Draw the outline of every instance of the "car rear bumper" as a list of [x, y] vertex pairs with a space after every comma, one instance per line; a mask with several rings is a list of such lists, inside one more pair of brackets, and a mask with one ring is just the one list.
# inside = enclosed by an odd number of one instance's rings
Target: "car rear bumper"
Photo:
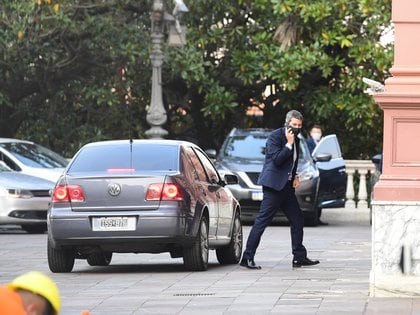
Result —
[[[193, 243], [193, 235], [189, 234], [189, 228], [192, 218], [187, 218], [186, 216], [172, 215], [153, 214], [153, 210], [146, 213], [132, 212], [109, 212], [81, 213], [67, 212], [61, 215], [58, 211], [54, 214], [49, 213], [48, 220], [48, 230], [49, 238], [54, 247], [58, 247], [67, 246], [76, 248], [87, 247], [98, 247], [108, 251], [119, 252], [157, 252], [170, 251], [171, 248], [178, 245], [185, 246]], [[99, 217], [134, 217], [136, 221], [135, 230], [127, 231], [93, 231], [93, 218]]]

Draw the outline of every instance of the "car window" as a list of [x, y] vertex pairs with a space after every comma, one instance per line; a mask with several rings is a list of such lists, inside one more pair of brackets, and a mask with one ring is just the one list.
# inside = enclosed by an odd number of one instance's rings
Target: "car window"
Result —
[[193, 169], [191, 169], [191, 172], [194, 172], [198, 180], [206, 182], [207, 180], [207, 176], [203, 166], [199, 159], [191, 147], [186, 147], [188, 148], [185, 148], [187, 154], [193, 166]]
[[13, 170], [17, 171], [21, 171], [21, 168], [14, 162], [5, 154], [2, 152], [0, 152], [0, 161], [4, 162], [5, 164]]
[[218, 183], [220, 180], [217, 172], [211, 161], [209, 159], [203, 152], [197, 149], [194, 149], [195, 154], [196, 153], [203, 165], [207, 175], [210, 182], [211, 183]]
[[4, 162], [0, 160], [0, 173], [3, 172], [11, 172], [11, 170]]
[[308, 146], [307, 145], [305, 140], [300, 140], [299, 143], [299, 150], [300, 148], [299, 156], [299, 160], [304, 161], [312, 160], [311, 159], [311, 157]]
[[242, 136], [234, 136], [229, 138], [224, 149], [224, 155], [231, 157], [239, 158], [254, 159], [265, 159], [265, 148], [268, 134], [259, 134], [250, 134]]
[[31, 143], [13, 142], [8, 142], [6, 143], [0, 143], [0, 146], [6, 150], [17, 159], [24, 164], [31, 167], [40, 168], [62, 168], [66, 166], [68, 162], [65, 158], [50, 150], [46, 148], [36, 144]]
[[332, 159], [335, 159], [342, 158], [342, 155], [338, 140], [335, 134], [331, 134], [333, 135], [328, 135], [322, 138], [318, 145], [315, 148], [312, 154], [312, 156], [316, 156], [317, 154], [326, 153], [330, 154], [332, 155]]
[[128, 171], [132, 172], [151, 171], [176, 171], [179, 167], [178, 147], [165, 145], [155, 145], [143, 144], [133, 145], [131, 149], [129, 144], [112, 144], [100, 146], [90, 146], [83, 148], [75, 158], [68, 171], [68, 174], [84, 172], [108, 172]]

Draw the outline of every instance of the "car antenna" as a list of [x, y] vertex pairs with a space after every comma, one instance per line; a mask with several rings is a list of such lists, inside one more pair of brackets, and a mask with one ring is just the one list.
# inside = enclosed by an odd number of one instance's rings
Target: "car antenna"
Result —
[[130, 114], [130, 107], [127, 103], [128, 124], [129, 122], [129, 134], [130, 152], [130, 165], [132, 169], [133, 163], [133, 147], [132, 149], [133, 144], [132, 127], [132, 118]]
[[130, 146], [130, 148], [133, 142], [132, 129], [132, 116], [130, 112], [130, 106], [127, 102], [126, 105], [126, 112], [128, 116], [128, 122], [129, 126], [128, 131]]
[[126, 102], [125, 105], [126, 112], [127, 116], [127, 120], [129, 125], [128, 128], [128, 132], [130, 147], [130, 166], [132, 169], [133, 163], [133, 152], [132, 147], [133, 143], [132, 128], [132, 116], [130, 112], [130, 106], [128, 102]]
[[127, 105], [127, 111], [126, 111], [128, 116], [129, 130], [128, 129], [129, 134], [129, 138], [130, 146], [131, 146], [133, 142], [132, 129], [132, 116], [130, 112], [130, 107], [128, 103]]

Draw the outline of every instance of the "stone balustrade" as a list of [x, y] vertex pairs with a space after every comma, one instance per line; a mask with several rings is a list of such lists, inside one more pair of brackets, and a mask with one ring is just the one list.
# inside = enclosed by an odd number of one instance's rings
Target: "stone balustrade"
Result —
[[[372, 175], [375, 170], [375, 165], [369, 160], [345, 160], [346, 169], [347, 177], [346, 200], [345, 207], [360, 208], [368, 208], [368, 191], [371, 191], [370, 182], [366, 180], [368, 174]], [[356, 195], [355, 191], [355, 180], [357, 176], [359, 180], [358, 185], [358, 190]]]

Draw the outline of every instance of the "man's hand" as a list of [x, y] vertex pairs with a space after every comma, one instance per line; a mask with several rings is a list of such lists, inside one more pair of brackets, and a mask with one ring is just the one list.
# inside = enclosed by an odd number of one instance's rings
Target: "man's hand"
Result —
[[299, 176], [298, 178], [297, 175], [294, 179], [293, 184], [293, 188], [298, 188], [300, 184]]
[[288, 128], [286, 130], [286, 134], [287, 142], [288, 144], [293, 145], [295, 140], [295, 137], [293, 131], [292, 133], [292, 129]]

